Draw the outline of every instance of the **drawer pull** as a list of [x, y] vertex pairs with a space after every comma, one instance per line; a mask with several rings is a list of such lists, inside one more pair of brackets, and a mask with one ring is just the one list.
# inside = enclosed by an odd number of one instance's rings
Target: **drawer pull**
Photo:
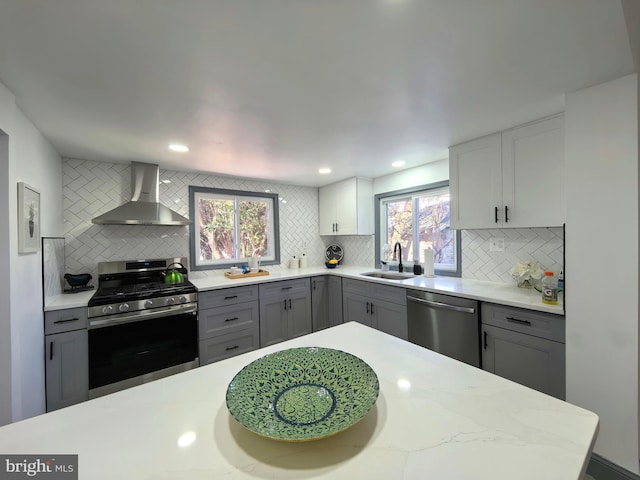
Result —
[[225, 300], [237, 298], [239, 296], [237, 295], [233, 295], [231, 296], [225, 296], [224, 298]]
[[531, 326], [531, 322], [527, 320], [523, 320], [512, 317], [506, 317], [506, 320], [511, 322], [523, 325]]
[[293, 287], [292, 286], [288, 286], [286, 287], [282, 287], [281, 290], [289, 290]]
[[233, 346], [229, 347], [226, 347], [225, 351], [229, 351], [234, 350], [239, 348], [238, 344]]
[[80, 319], [78, 318], [68, 318], [70, 319], [65, 319], [57, 320], [52, 323], [57, 324], [58, 324], [70, 322], [77, 321]]
[[234, 321], [239, 319], [239, 317], [232, 317], [234, 318], [229, 318], [225, 319], [225, 322], [229, 322]]

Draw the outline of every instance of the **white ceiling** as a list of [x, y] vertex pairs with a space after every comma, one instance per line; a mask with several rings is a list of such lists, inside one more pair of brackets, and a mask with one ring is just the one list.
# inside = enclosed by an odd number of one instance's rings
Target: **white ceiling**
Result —
[[[620, 0], [39, 0], [0, 0], [0, 80], [15, 94], [17, 104], [64, 157], [116, 162], [141, 161], [160, 164], [162, 168], [240, 175], [302, 185], [321, 185], [354, 175], [374, 177], [393, 172], [391, 161], [405, 160], [407, 168], [447, 157], [447, 146], [564, 110], [562, 94], [635, 72]], [[169, 142], [183, 142], [192, 150], [181, 155], [167, 150]], [[327, 165], [334, 171], [321, 177], [316, 170]]]

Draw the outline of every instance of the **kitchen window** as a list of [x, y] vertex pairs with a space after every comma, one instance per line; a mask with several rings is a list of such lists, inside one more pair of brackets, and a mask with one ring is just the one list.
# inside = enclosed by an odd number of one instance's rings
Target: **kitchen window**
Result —
[[[412, 271], [414, 260], [418, 259], [424, 265], [424, 249], [433, 248], [435, 273], [440, 275], [461, 276], [460, 231], [450, 230], [450, 198], [448, 182], [439, 182], [430, 185], [404, 190], [385, 193], [376, 195], [376, 265], [379, 266], [381, 260], [392, 258], [394, 245], [399, 242], [402, 249], [402, 261], [405, 271]], [[390, 267], [397, 269], [398, 262], [390, 261]]]
[[278, 194], [270, 193], [241, 191], [189, 186], [190, 216], [193, 222], [190, 226], [190, 245], [191, 269], [196, 270], [223, 268], [233, 265], [247, 263], [248, 256], [260, 256], [262, 264], [278, 264], [280, 260], [278, 208]]

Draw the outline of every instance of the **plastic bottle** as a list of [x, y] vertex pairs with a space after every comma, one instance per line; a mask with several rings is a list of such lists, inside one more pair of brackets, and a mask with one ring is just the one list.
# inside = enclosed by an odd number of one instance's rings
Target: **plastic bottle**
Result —
[[542, 283], [542, 299], [543, 303], [555, 305], [558, 304], [558, 284], [553, 272], [549, 271], [546, 271], [541, 283]]

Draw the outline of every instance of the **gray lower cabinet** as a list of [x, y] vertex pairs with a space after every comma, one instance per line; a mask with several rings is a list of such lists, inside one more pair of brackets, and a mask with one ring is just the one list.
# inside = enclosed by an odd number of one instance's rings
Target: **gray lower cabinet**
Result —
[[312, 330], [315, 332], [329, 327], [330, 314], [329, 311], [329, 292], [328, 277], [326, 276], [311, 277], [311, 295], [312, 317]]
[[343, 323], [342, 319], [343, 315], [342, 308], [342, 281], [340, 277], [323, 275], [311, 278], [311, 294], [312, 316], [313, 332]]
[[309, 278], [298, 279], [275, 282], [259, 285], [260, 307], [260, 346], [264, 347], [307, 334], [312, 332], [312, 316], [310, 282]]
[[259, 317], [258, 286], [250, 285], [203, 292], [199, 293], [199, 349], [200, 365], [208, 364], [259, 348]]
[[565, 368], [565, 322], [563, 316], [544, 313], [485, 303], [481, 307], [481, 323], [482, 368], [488, 371], [531, 388], [564, 400], [566, 379]]
[[342, 277], [332, 275], [328, 277], [329, 291], [328, 301], [329, 321], [329, 326], [335, 326], [343, 323]]
[[389, 334], [406, 340], [408, 336], [407, 312], [406, 305], [406, 292], [404, 288], [382, 285], [375, 283], [350, 279], [343, 279], [343, 317], [345, 322], [356, 321]]
[[45, 352], [46, 410], [52, 411], [88, 400], [89, 383], [88, 378], [88, 357], [87, 308], [69, 309], [45, 312]]

